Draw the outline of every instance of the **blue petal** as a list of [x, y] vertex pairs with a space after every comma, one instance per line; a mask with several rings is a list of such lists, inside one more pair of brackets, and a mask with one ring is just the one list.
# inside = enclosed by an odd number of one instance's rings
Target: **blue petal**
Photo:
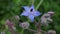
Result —
[[34, 19], [34, 16], [33, 15], [29, 15], [28, 17], [33, 23]]
[[24, 11], [23, 12], [21, 15], [22, 16], [28, 16], [29, 15], [28, 12]]
[[42, 15], [41, 14], [41, 13], [37, 11], [35, 11], [33, 15], [36, 16]]
[[24, 6], [22, 7], [26, 10], [24, 11], [29, 11], [30, 8], [28, 6]]
[[34, 12], [34, 6], [33, 4], [30, 8], [31, 10], [32, 8]]
[[29, 8], [33, 8], [34, 10], [34, 5], [33, 5]]

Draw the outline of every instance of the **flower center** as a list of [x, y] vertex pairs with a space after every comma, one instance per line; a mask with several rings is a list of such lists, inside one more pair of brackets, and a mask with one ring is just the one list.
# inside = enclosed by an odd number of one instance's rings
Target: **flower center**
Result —
[[32, 10], [34, 9], [30, 9], [30, 12], [34, 11]]

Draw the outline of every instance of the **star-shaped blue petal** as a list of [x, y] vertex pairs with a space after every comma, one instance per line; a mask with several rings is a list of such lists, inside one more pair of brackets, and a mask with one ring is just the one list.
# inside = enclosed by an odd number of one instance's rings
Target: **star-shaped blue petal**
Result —
[[37, 11], [35, 11], [34, 14], [34, 16], [38, 16], [42, 14], [41, 13]]
[[21, 6], [26, 10], [24, 11], [29, 11], [30, 7], [29, 9], [29, 6]]
[[33, 15], [29, 15], [28, 17], [33, 23], [34, 19], [34, 16]]
[[28, 12], [24, 11], [23, 12], [21, 15], [22, 16], [28, 16], [29, 15]]
[[33, 22], [34, 21], [34, 17], [36, 17], [42, 14], [38, 11], [35, 11], [34, 6], [33, 4], [31, 7], [25, 6], [22, 7], [26, 10], [22, 12], [24, 13], [21, 14], [21, 16], [26, 16]]

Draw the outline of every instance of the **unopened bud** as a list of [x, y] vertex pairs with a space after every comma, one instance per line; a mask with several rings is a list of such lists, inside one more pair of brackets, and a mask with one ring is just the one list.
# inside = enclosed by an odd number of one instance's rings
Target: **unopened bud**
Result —
[[19, 16], [17, 15], [14, 17], [18, 20], [19, 20]]
[[54, 30], [50, 30], [46, 33], [49, 34], [56, 34], [56, 31]]
[[22, 24], [21, 22], [19, 26], [25, 29], [28, 29], [30, 24], [27, 22], [23, 22]]
[[50, 11], [47, 13], [51, 15], [50, 16], [54, 15], [54, 12]]
[[48, 21], [47, 21], [49, 17], [50, 19], [50, 15], [46, 13], [47, 14], [43, 14], [41, 18], [41, 22], [43, 25], [47, 25], [48, 27]]
[[14, 23], [9, 20], [7, 20], [6, 23], [10, 29], [16, 30], [15, 26], [14, 28]]
[[50, 14], [54, 14], [54, 12], [50, 11], [51, 12], [47, 12]]

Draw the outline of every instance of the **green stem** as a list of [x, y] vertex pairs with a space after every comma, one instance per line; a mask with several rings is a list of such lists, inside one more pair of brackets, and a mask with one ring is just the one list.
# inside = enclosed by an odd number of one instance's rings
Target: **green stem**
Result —
[[42, 4], [43, 0], [41, 0], [37, 6], [36, 9], [37, 10], [41, 4]]
[[36, 25], [37, 23], [35, 19], [34, 23], [35, 21], [34, 25], [35, 23], [35, 29], [38, 27]]
[[25, 29], [22, 29], [21, 34], [23, 34], [24, 30]]

